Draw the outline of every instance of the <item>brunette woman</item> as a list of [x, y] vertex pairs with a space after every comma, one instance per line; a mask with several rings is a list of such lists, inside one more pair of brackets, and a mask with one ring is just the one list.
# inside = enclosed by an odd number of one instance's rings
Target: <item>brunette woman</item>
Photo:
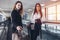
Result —
[[39, 3], [36, 3], [34, 13], [32, 13], [31, 22], [31, 32], [30, 30], [31, 36], [31, 40], [36, 40], [38, 35], [39, 35], [39, 31], [40, 33], [40, 39], [42, 39], [42, 37], [41, 26], [42, 22], [41, 24], [42, 13], [41, 6]]

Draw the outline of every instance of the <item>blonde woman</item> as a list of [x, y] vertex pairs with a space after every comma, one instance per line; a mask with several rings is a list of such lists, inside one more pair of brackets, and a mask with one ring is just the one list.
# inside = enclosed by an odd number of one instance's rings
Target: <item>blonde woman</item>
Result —
[[[14, 6], [13, 10], [11, 14], [13, 27], [12, 28], [12, 40], [20, 40], [18, 37], [19, 36], [18, 32], [19, 31], [21, 31], [23, 27], [22, 24], [22, 18], [23, 10], [23, 6], [21, 1], [17, 1]], [[18, 36], [17, 36], [17, 35], [18, 35]]]

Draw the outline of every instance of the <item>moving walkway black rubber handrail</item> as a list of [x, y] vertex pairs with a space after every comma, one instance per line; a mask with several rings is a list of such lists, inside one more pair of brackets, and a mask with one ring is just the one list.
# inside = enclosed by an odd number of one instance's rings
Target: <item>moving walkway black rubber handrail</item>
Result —
[[5, 40], [4, 36], [6, 36], [6, 29], [5, 28], [7, 24], [6, 25], [7, 20], [3, 22], [0, 22], [0, 26], [1, 24], [5, 24], [2, 26], [5, 27], [1, 30], [3, 30], [0, 37], [0, 40]]

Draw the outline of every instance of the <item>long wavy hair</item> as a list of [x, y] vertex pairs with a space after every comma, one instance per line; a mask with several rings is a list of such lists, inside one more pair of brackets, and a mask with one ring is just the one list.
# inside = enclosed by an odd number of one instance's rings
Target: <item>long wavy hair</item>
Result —
[[21, 1], [17, 1], [14, 6], [13, 10], [16, 10], [16, 7], [17, 3], [20, 3], [21, 5], [20, 11], [19, 9], [21, 16], [23, 13], [23, 5]]
[[42, 16], [42, 11], [40, 3], [36, 3], [34, 11], [34, 15], [36, 13], [38, 13], [36, 8], [38, 4], [40, 7], [40, 11], [39, 9], [41, 18]]

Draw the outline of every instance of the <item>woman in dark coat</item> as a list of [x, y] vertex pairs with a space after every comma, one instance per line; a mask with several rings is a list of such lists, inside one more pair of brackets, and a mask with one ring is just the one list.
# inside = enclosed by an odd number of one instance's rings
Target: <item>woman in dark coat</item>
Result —
[[17, 32], [22, 29], [19, 28], [23, 28], [22, 23], [22, 18], [23, 10], [23, 6], [21, 1], [17, 1], [15, 4], [14, 8], [11, 14], [13, 27], [12, 28], [12, 32], [15, 33], [19, 33]]

